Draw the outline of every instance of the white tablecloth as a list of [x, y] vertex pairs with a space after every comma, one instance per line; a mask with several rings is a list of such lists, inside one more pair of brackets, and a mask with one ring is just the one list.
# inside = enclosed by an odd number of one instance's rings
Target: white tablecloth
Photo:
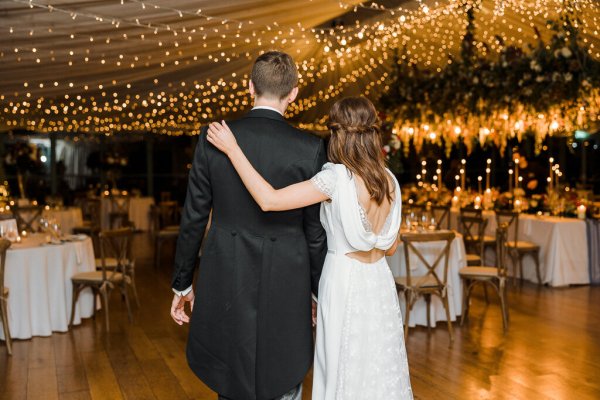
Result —
[[44, 210], [43, 214], [45, 218], [49, 219], [53, 219], [60, 224], [62, 233], [65, 234], [71, 234], [74, 227], [81, 226], [83, 225], [83, 221], [82, 212], [80, 208], [76, 207], [71, 207], [63, 209], [56, 209]]
[[16, 220], [14, 219], [9, 219], [5, 220], [0, 220], [0, 227], [2, 227], [2, 231], [5, 232], [7, 232], [9, 230], [17, 231], [17, 227]]
[[[585, 221], [579, 219], [521, 214], [519, 218], [519, 240], [532, 242], [540, 246], [540, 269], [543, 283], [552, 286], [564, 286], [572, 284], [589, 284], [588, 257], [588, 247]], [[526, 256], [523, 260], [523, 278], [533, 282], [537, 283], [535, 264], [530, 256]], [[486, 235], [494, 235], [497, 225], [494, 211], [484, 211], [483, 216], [489, 220], [486, 230]], [[509, 240], [513, 240], [514, 227], [509, 231]], [[512, 273], [512, 266], [509, 259], [509, 273]], [[456, 222], [457, 213], [453, 211], [453, 218]], [[489, 251], [486, 255], [486, 260], [490, 261]], [[490, 259], [493, 261], [493, 254]]]
[[[455, 321], [462, 311], [462, 285], [459, 274], [459, 270], [466, 265], [466, 254], [463, 240], [461, 235], [457, 234], [451, 245], [449, 256], [448, 269], [448, 285], [449, 307], [451, 320]], [[406, 270], [403, 244], [401, 243], [393, 256], [387, 257], [388, 263], [394, 276], [406, 276]], [[424, 298], [420, 298], [413, 307], [410, 317], [409, 326], [413, 327], [417, 325], [427, 326], [426, 310], [426, 303]], [[433, 263], [444, 245], [444, 242], [431, 242], [414, 244], [428, 262]], [[436, 321], [446, 321], [446, 316], [444, 308], [440, 299], [436, 296], [432, 296], [431, 307], [431, 325], [435, 327]], [[411, 258], [410, 262], [412, 267], [411, 276], [424, 275], [427, 270], [420, 260], [411, 251]], [[399, 297], [404, 321], [405, 319], [405, 306], [404, 297], [401, 292]], [[443, 271], [443, 264], [441, 261], [436, 270], [440, 275]]]
[[[151, 197], [131, 197], [129, 204], [129, 218], [133, 223], [137, 230], [146, 231], [150, 230], [150, 211], [151, 207], [154, 203], [154, 199]], [[109, 229], [110, 225], [109, 215], [110, 211], [110, 200], [107, 198], [102, 198], [101, 206], [102, 208], [102, 213], [101, 226], [103, 230]]]
[[[41, 245], [44, 240], [44, 235], [32, 235], [21, 244], [15, 244], [7, 251], [5, 278], [5, 286], [9, 288], [8, 310], [11, 338], [28, 339], [34, 336], [49, 336], [54, 331], [67, 332], [71, 312], [72, 292], [71, 276], [79, 272], [95, 270], [94, 254], [91, 238], [86, 238], [81, 241], [69, 242], [57, 245]], [[73, 324], [80, 324], [82, 319], [93, 315], [93, 296], [90, 289], [86, 289], [80, 294]], [[0, 339], [5, 338], [0, 328]]]

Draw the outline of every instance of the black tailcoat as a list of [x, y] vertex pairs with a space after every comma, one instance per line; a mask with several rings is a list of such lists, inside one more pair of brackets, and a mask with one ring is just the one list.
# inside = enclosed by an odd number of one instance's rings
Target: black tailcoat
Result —
[[[227, 157], [209, 143], [203, 130], [196, 149], [190, 176], [177, 246], [172, 287], [182, 291], [192, 284], [195, 262], [211, 208], [212, 222], [203, 249], [195, 293], [195, 306], [191, 318], [187, 352], [189, 365], [199, 378], [220, 395], [237, 400], [268, 400], [284, 394], [302, 381], [312, 362], [311, 288], [315, 295], [326, 252], [326, 237], [319, 220], [319, 205], [283, 212], [262, 212], [246, 189]], [[242, 119], [228, 123], [242, 150], [259, 173], [276, 189], [309, 179], [321, 169], [326, 157], [323, 141], [291, 126], [275, 110], [255, 109]]]

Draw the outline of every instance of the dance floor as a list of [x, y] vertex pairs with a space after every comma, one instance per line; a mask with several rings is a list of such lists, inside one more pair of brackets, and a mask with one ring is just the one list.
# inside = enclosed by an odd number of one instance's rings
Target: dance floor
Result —
[[[600, 399], [600, 287], [546, 288], [526, 283], [520, 287], [510, 287], [509, 297], [511, 325], [507, 334], [503, 336], [501, 316], [496, 299], [491, 296], [487, 307], [481, 293], [474, 297], [470, 321], [463, 326], [455, 325], [456, 341], [451, 347], [444, 323], [429, 332], [424, 328], [411, 329], [407, 344], [413, 390], [416, 399]], [[14, 342], [13, 357], [7, 357], [5, 345], [0, 344], [0, 399], [216, 399], [215, 394], [199, 381], [187, 367], [184, 352], [187, 330], [174, 324], [169, 316], [170, 300], [170, 265], [158, 270], [153, 269], [151, 243], [145, 234], [137, 234], [135, 244], [138, 286], [142, 307], [135, 310], [135, 323], [129, 324], [124, 305], [115, 291], [111, 299], [111, 332], [106, 335], [102, 318], [90, 319], [66, 333], [56, 333], [50, 337]], [[304, 399], [310, 399], [311, 374], [305, 380]], [[171, 256], [165, 245], [164, 260]]]

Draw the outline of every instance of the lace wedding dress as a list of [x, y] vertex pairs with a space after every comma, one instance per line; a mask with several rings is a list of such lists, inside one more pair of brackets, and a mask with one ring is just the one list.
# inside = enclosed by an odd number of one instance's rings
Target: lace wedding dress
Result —
[[368, 251], [375, 248], [386, 250], [393, 246], [398, 233], [401, 219], [400, 189], [395, 177], [395, 199], [381, 233], [374, 233], [358, 200], [356, 187], [353, 177], [344, 165], [328, 163], [312, 180], [316, 187], [332, 200], [321, 204], [321, 221], [327, 233], [328, 251], [319, 286], [318, 314], [312, 398], [316, 400], [388, 400], [413, 398], [410, 382], [401, 316], [394, 280], [385, 257], [373, 263], [364, 263], [345, 255], [357, 251]]

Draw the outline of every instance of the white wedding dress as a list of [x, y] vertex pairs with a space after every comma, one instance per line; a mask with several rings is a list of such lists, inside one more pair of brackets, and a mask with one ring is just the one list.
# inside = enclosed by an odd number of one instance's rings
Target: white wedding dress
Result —
[[394, 281], [385, 257], [373, 263], [364, 263], [346, 256], [350, 252], [378, 249], [386, 250], [392, 247], [397, 237], [401, 219], [400, 187], [390, 171], [395, 183], [394, 201], [383, 228], [378, 235], [373, 232], [358, 199], [355, 181], [345, 165], [328, 163], [312, 180], [316, 187], [332, 200], [321, 204], [321, 221], [327, 233], [328, 252], [319, 285], [318, 311], [312, 400], [389, 400], [413, 398], [410, 382], [401, 315]]

